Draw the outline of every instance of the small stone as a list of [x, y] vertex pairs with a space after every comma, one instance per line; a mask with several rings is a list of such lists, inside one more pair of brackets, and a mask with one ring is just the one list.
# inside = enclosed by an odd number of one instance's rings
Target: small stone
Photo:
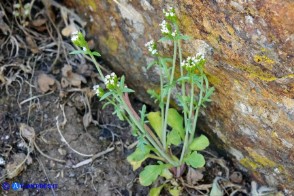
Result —
[[0, 156], [0, 166], [4, 166], [5, 164], [5, 159], [4, 161], [3, 157]]
[[242, 173], [238, 172], [233, 172], [230, 176], [230, 180], [234, 183], [240, 184], [242, 182], [243, 178]]

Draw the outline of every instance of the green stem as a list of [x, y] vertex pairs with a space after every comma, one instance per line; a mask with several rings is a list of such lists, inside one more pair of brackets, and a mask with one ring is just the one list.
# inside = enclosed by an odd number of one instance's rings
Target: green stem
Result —
[[162, 136], [163, 146], [166, 151], [167, 149], [166, 141], [167, 129], [167, 125], [168, 113], [170, 101], [171, 94], [171, 90], [172, 90], [171, 86], [173, 82], [175, 69], [176, 65], [177, 48], [177, 43], [178, 42], [174, 41], [174, 48], [173, 59], [172, 72], [170, 78], [168, 90], [166, 105], [164, 119], [165, 119], [164, 123], [164, 127], [162, 132]]
[[94, 64], [99, 74], [103, 81], [105, 80], [105, 78], [100, 68], [98, 63], [95, 58], [94, 55], [93, 56], [90, 52], [89, 54], [90, 56], [92, 61]]
[[203, 95], [203, 88], [204, 90], [203, 85], [203, 76], [200, 77], [202, 77], [200, 87], [200, 91], [199, 98], [196, 110], [194, 117], [193, 126], [192, 125], [192, 130], [189, 141], [189, 144], [193, 141], [197, 125], [197, 121], [199, 113], [200, 108], [201, 106]]
[[[181, 156], [180, 159], [180, 163], [182, 164], [184, 156], [186, 152], [186, 150], [188, 143], [188, 138], [189, 132], [191, 129], [191, 123], [187, 124], [185, 124], [186, 130], [184, 144], [182, 150]], [[190, 95], [190, 105], [189, 116], [189, 120], [192, 120], [193, 110], [194, 91], [193, 77], [192, 79], [191, 77], [191, 82], [190, 86], [191, 84]]]
[[136, 118], [133, 114], [133, 113], [130, 109], [128, 105], [128, 104], [125, 103], [124, 99], [121, 94], [118, 98], [116, 95], [114, 95], [117, 101], [123, 106], [125, 110], [128, 114], [130, 117], [132, 121], [138, 128], [141, 132], [141, 133], [145, 134], [146, 132], [146, 136], [148, 140], [152, 145], [152, 146], [156, 148], [162, 157], [168, 162], [174, 166], [176, 166], [178, 165], [177, 162], [173, 161], [169, 156], [157, 143], [151, 135], [145, 129], [142, 125]]
[[[160, 73], [160, 95], [161, 93], [160, 98], [160, 107], [162, 120], [161, 121], [161, 127], [163, 131], [164, 129], [164, 104], [163, 89], [163, 75], [164, 74]], [[162, 145], [164, 142], [164, 141], [162, 137], [161, 138]], [[163, 69], [160, 70], [163, 71]], [[162, 66], [164, 66], [163, 64]]]

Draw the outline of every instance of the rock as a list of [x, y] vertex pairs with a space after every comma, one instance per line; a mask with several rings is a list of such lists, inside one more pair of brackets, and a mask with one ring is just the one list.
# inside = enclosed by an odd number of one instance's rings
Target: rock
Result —
[[[180, 19], [180, 28], [183, 33], [192, 37], [192, 41], [183, 43], [184, 56], [193, 55], [200, 50], [205, 50], [207, 60], [206, 69], [210, 82], [216, 89], [211, 105], [202, 111], [201, 121], [200, 125], [212, 138], [216, 136], [224, 148], [234, 156], [242, 165], [253, 173], [257, 180], [269, 183], [294, 193], [294, 66], [293, 54], [294, 50], [294, 2], [290, 0], [262, 0], [258, 1], [250, 0], [236, 0], [194, 1], [190, 0], [180, 1], [133, 1], [121, 0], [119, 5], [113, 1], [86, 0], [82, 1], [66, 0], [67, 4], [73, 6], [90, 21], [90, 33], [96, 41], [100, 52], [118, 74], [125, 74], [130, 87], [136, 90], [136, 96], [148, 103], [152, 103], [145, 92], [149, 88], [155, 88], [158, 83], [158, 75], [155, 70], [146, 71], [146, 65], [152, 60], [143, 44], [151, 39], [158, 40], [161, 35], [159, 25], [163, 18], [162, 9], [169, 5], [175, 7], [176, 12]], [[163, 48], [166, 53], [170, 53], [171, 49], [167, 43]]]

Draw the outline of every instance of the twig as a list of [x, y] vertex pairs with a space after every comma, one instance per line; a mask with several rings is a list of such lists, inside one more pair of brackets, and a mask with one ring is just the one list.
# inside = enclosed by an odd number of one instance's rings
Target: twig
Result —
[[59, 127], [58, 117], [56, 117], [56, 121], [57, 121], [56, 123], [57, 129], [60, 135], [61, 139], [61, 141], [65, 143], [70, 149], [81, 156], [90, 157], [94, 155], [92, 154], [87, 154], [81, 153], [71, 147], [70, 145], [66, 140], [62, 134]]
[[95, 159], [100, 157], [114, 150], [114, 147], [111, 147], [107, 149], [106, 150], [98, 153], [94, 155], [92, 156], [94, 157], [85, 160], [81, 162], [80, 162], [77, 164], [71, 167], [73, 168], [77, 168], [90, 163], [94, 161]]
[[39, 153], [45, 157], [51, 160], [53, 160], [57, 162], [64, 163], [66, 163], [66, 161], [64, 160], [57, 159], [50, 156], [44, 153], [38, 146], [34, 140], [33, 143]]

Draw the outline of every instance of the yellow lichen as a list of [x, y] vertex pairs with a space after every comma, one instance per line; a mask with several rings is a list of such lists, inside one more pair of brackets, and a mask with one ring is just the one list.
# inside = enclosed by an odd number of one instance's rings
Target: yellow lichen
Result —
[[242, 70], [246, 71], [248, 73], [250, 78], [257, 78], [264, 81], [268, 82], [276, 80], [277, 78], [271, 74], [262, 70], [261, 68], [253, 65], [245, 65], [239, 64], [238, 67]]
[[240, 160], [240, 162], [243, 166], [252, 170], [255, 170], [259, 167], [258, 164], [257, 164], [249, 159], [250, 158], [244, 158]]
[[263, 64], [265, 66], [271, 69], [272, 69], [273, 64], [275, 64], [275, 61], [271, 59], [264, 55], [255, 55], [254, 57], [254, 61], [257, 63]]
[[263, 156], [259, 154], [251, 148], [247, 147], [246, 150], [248, 151], [249, 155], [253, 160], [253, 161], [259, 165], [263, 166], [264, 167], [274, 167], [278, 165], [274, 162]]

